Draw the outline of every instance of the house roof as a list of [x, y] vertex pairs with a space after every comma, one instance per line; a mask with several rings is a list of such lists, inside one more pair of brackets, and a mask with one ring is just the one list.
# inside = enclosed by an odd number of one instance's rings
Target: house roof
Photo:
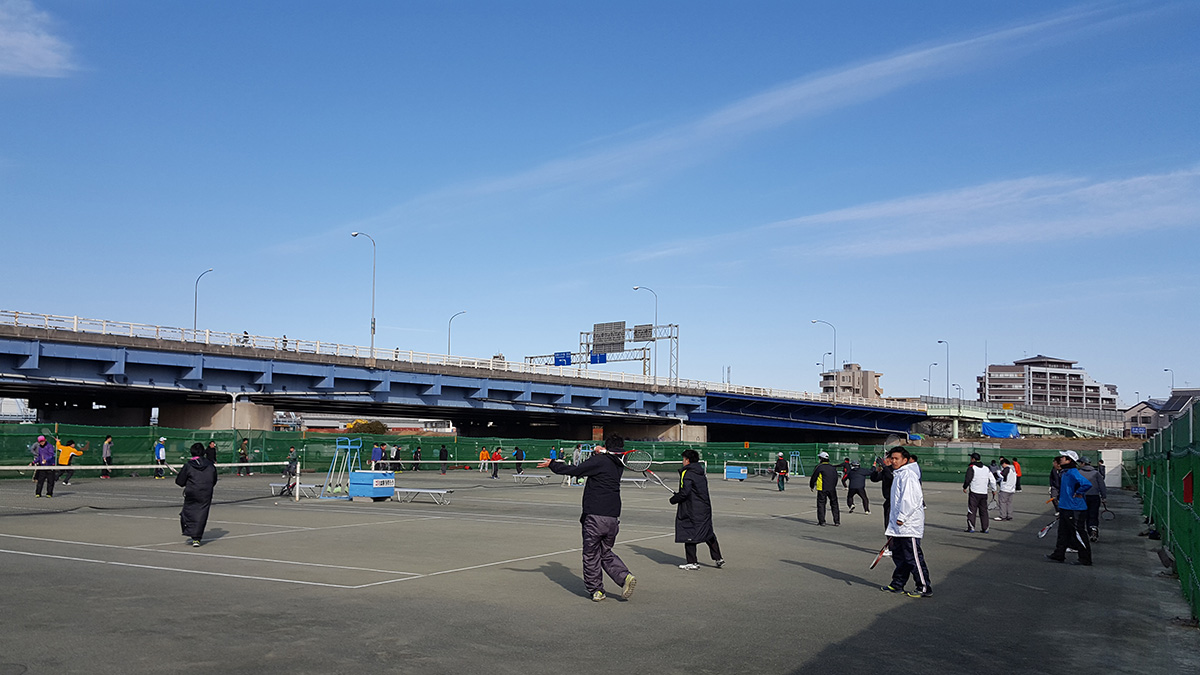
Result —
[[1017, 365], [1021, 365], [1044, 362], [1050, 362], [1067, 365], [1072, 365], [1078, 363], [1077, 361], [1063, 359], [1041, 355], [1040, 354], [1034, 357], [1019, 360], [1015, 360], [1013, 363]]

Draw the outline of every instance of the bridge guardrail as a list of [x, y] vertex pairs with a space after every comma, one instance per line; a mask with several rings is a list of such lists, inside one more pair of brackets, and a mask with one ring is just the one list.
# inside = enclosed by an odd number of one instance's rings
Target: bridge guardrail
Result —
[[494, 372], [546, 375], [634, 385], [673, 387], [725, 393], [854, 405], [923, 412], [926, 406], [922, 403], [822, 394], [683, 379], [662, 378], [633, 374], [590, 370], [573, 366], [530, 365], [520, 361], [445, 355], [397, 349], [375, 348], [374, 353], [367, 347], [301, 339], [233, 333], [206, 329], [189, 329], [100, 319], [0, 310], [0, 325], [123, 337], [142, 338], [208, 345], [251, 348], [305, 354], [350, 357], [428, 365], [461, 367]]

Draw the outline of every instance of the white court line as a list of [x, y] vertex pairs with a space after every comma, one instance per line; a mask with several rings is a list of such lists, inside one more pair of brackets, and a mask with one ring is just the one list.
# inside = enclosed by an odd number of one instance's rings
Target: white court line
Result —
[[[554, 552], [534, 555], [465, 567], [439, 571], [401, 579], [395, 579], [369, 583], [350, 587], [355, 590], [400, 582], [473, 570], [500, 565], [560, 555], [568, 553], [582, 551], [581, 547]], [[623, 545], [665, 537], [674, 536], [674, 533], [667, 533], [623, 541], [618, 545]]]
[[192, 551], [168, 551], [148, 549], [140, 546], [128, 546], [56, 539], [7, 534], [0, 534], [0, 536], [15, 539], [123, 550], [213, 558], [242, 561], [261, 562], [299, 566], [314, 567], [388, 574], [395, 574], [416, 575], [420, 573], [400, 571], [306, 562], [219, 554], [204, 553]]
[[252, 580], [266, 581], [344, 589], [353, 589], [358, 587], [346, 585], [249, 575], [244, 575], [204, 571], [192, 569], [166, 567], [92, 559], [0, 549], [0, 553], [4, 553], [77, 562], [82, 562], [163, 571]]
[[[305, 532], [360, 527], [364, 527], [438, 519], [440, 516], [432, 515], [428, 516], [413, 516], [402, 519], [330, 526], [312, 527], [280, 526], [284, 527], [290, 527], [294, 529], [253, 533], [237, 535], [226, 535], [219, 538], [223, 539], [231, 539], [264, 536], [271, 536], [281, 534], [299, 534]], [[174, 545], [177, 541], [138, 545], [134, 548], [149, 550], [150, 547]], [[269, 525], [262, 525], [268, 528]]]

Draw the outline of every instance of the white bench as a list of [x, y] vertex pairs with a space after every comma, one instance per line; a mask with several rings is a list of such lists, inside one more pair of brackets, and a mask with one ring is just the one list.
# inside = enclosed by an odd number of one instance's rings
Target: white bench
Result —
[[400, 502], [405, 503], [411, 502], [418, 496], [422, 494], [429, 495], [435, 503], [442, 505], [450, 503], [450, 495], [455, 490], [449, 489], [397, 488], [394, 491], [393, 499]]
[[646, 485], [648, 479], [644, 477], [640, 478], [621, 478], [621, 482], [627, 482], [635, 484], [636, 487], [644, 489]]
[[[298, 489], [302, 497], [317, 498], [321, 489], [322, 485], [304, 484], [298, 484], [294, 487]], [[271, 494], [274, 496], [280, 496], [288, 485], [285, 483], [270, 483]]]
[[544, 485], [550, 477], [549, 475], [537, 474], [513, 473], [512, 475], [515, 483], [523, 483], [531, 479], [537, 481], [538, 484]]

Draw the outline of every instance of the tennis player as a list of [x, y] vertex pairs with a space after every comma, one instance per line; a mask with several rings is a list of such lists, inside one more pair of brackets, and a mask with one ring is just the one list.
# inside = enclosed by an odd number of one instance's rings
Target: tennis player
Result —
[[583, 492], [581, 517], [583, 545], [582, 561], [585, 587], [595, 603], [606, 599], [603, 587], [603, 572], [622, 587], [622, 598], [629, 599], [637, 582], [621, 559], [612, 551], [619, 528], [619, 518], [621, 510], [620, 481], [624, 469], [620, 459], [608, 453], [608, 448], [617, 453], [623, 451], [624, 441], [620, 436], [612, 435], [604, 446], [597, 447], [592, 456], [579, 464], [568, 464], [560, 460], [544, 459], [537, 464], [538, 468], [548, 468], [556, 474], [587, 478]]
[[712, 511], [706, 475], [698, 453], [690, 448], [683, 451], [679, 491], [670, 497], [670, 503], [677, 505], [677, 513], [675, 523], [675, 541], [685, 545], [685, 564], [679, 565], [680, 569], [692, 571], [699, 569], [697, 551], [698, 543], [702, 542], [708, 545], [711, 558], [718, 569], [725, 565], [712, 524]]
[[180, 515], [182, 535], [189, 538], [192, 547], [200, 547], [210, 509], [215, 485], [218, 479], [216, 469], [204, 456], [204, 446], [200, 443], [195, 443], [190, 447], [191, 458], [179, 471], [175, 480], [177, 485], [184, 488], [184, 503]]
[[[913, 598], [932, 596], [932, 589], [928, 571], [921, 547], [925, 521], [923, 492], [919, 470], [910, 453], [902, 447], [894, 447], [889, 452], [893, 474], [893, 483], [889, 523], [885, 533], [890, 539], [890, 544], [895, 570], [890, 584], [880, 590], [895, 593], [904, 593]], [[914, 578], [917, 587], [909, 593], [904, 590], [910, 575]]]

